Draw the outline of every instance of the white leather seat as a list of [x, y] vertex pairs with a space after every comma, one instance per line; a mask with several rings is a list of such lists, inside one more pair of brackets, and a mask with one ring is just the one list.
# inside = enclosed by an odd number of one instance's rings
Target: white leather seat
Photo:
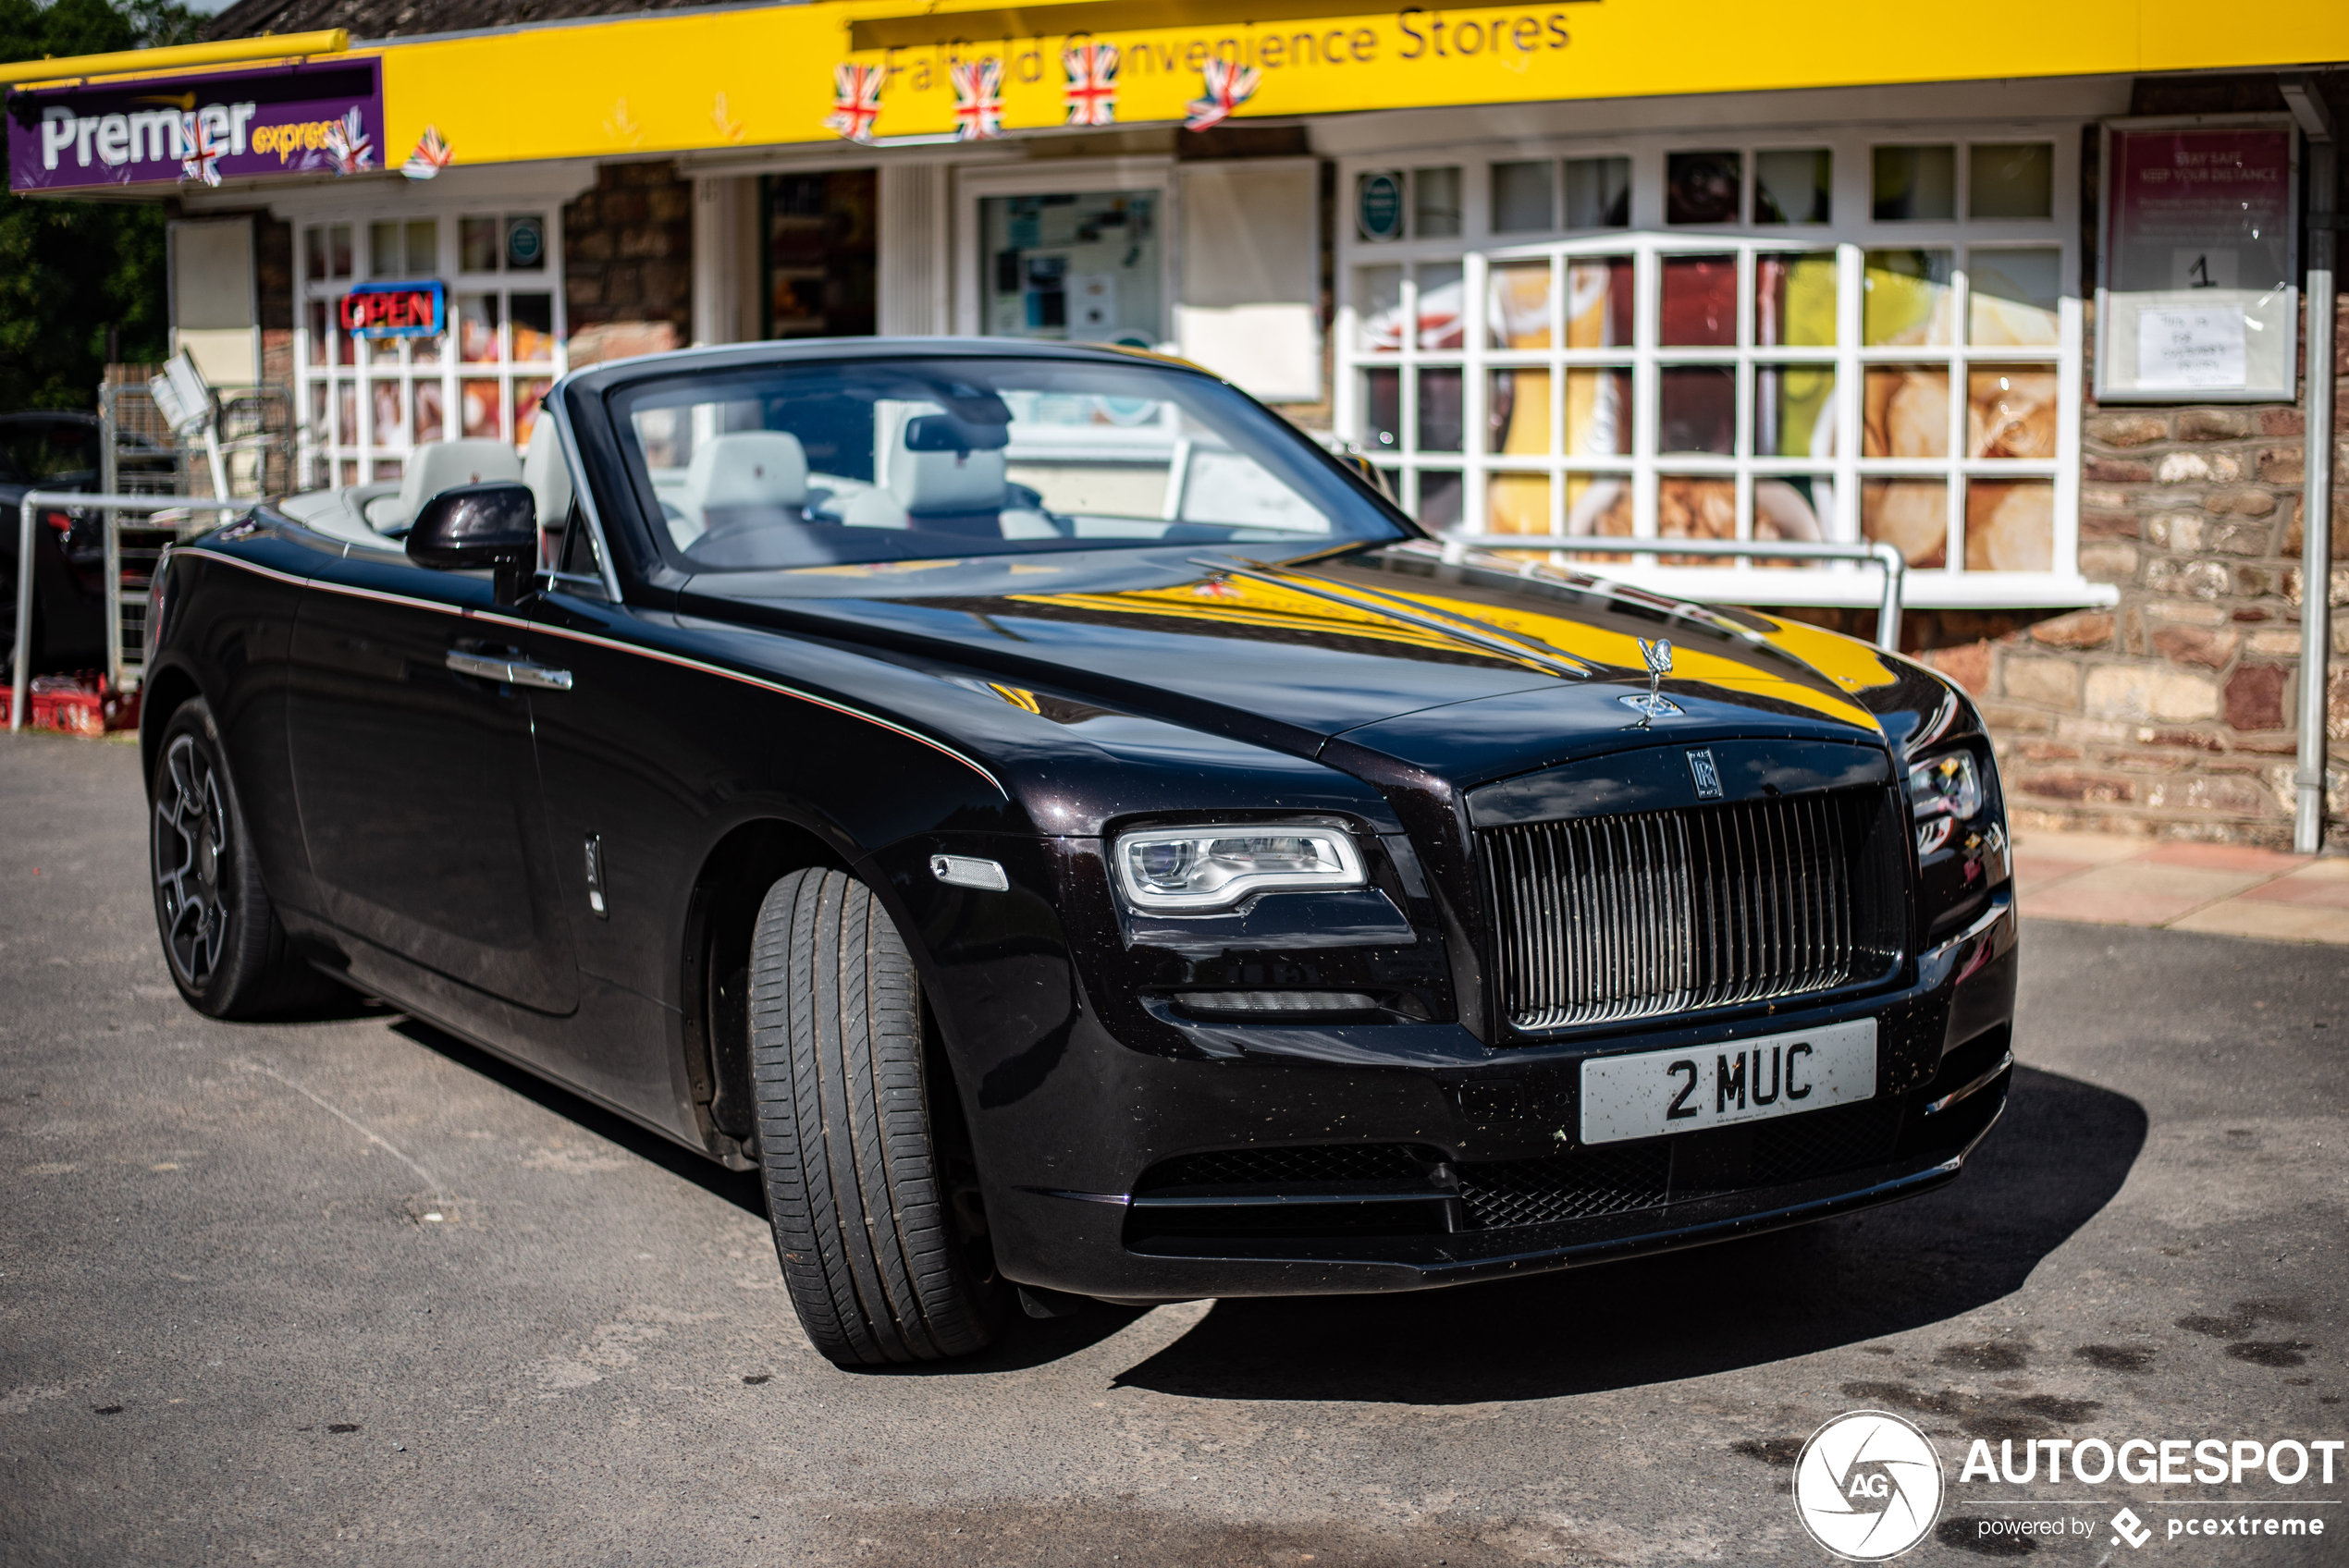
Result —
[[522, 462], [522, 481], [533, 491], [538, 525], [543, 529], [560, 529], [568, 513], [572, 500], [571, 474], [560, 452], [560, 442], [549, 423], [543, 421], [535, 429], [533, 441]]
[[999, 511], [1006, 503], [1006, 460], [1003, 449], [957, 451], [913, 451], [901, 445], [890, 453], [888, 488], [905, 511], [913, 516]]
[[712, 513], [747, 508], [796, 509], [805, 507], [807, 496], [807, 465], [803, 446], [795, 435], [781, 431], [744, 431], [717, 435], [698, 445], [690, 461], [680, 498], [680, 508], [704, 530], [713, 525]]
[[[396, 509], [371, 505], [367, 514], [370, 522], [387, 533], [393, 527], [411, 527], [424, 503], [446, 490], [469, 484], [501, 481], [519, 482], [523, 478], [523, 464], [511, 447], [497, 439], [475, 438], [427, 443], [415, 448], [407, 459]], [[389, 519], [381, 515], [388, 509], [395, 513]]]

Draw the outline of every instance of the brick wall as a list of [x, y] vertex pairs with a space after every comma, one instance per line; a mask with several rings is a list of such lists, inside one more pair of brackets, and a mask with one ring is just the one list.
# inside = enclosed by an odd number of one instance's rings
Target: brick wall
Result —
[[670, 161], [607, 164], [599, 167], [596, 185], [563, 209], [567, 325], [573, 337], [591, 329], [624, 324], [667, 324], [677, 344], [690, 341], [692, 325], [692, 186]]

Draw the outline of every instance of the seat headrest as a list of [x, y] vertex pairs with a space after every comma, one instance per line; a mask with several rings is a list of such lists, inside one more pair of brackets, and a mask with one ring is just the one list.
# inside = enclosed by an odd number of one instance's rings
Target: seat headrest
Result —
[[500, 481], [520, 482], [523, 476], [523, 464], [511, 447], [498, 439], [474, 438], [425, 443], [414, 448], [408, 458], [400, 491], [400, 510], [405, 521], [411, 525], [424, 503], [447, 489], [470, 484]]
[[998, 511], [1006, 504], [1006, 461], [1003, 450], [921, 450], [901, 444], [890, 453], [888, 489], [907, 512], [913, 515]]
[[689, 463], [679, 504], [691, 516], [701, 520], [708, 510], [752, 507], [799, 508], [806, 504], [808, 467], [802, 444], [793, 434], [777, 431], [743, 431], [717, 435], [699, 443]]
[[560, 528], [568, 513], [572, 499], [571, 475], [550, 421], [543, 421], [535, 428], [534, 438], [523, 460], [523, 482], [532, 489], [536, 504], [537, 520], [543, 528]]

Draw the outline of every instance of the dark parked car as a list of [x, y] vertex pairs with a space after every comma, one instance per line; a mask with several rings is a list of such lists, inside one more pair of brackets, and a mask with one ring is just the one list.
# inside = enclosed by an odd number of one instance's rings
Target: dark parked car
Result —
[[1692, 605], [1499, 556], [1452, 564], [1367, 482], [1215, 377], [1144, 353], [988, 342], [868, 340], [673, 353], [599, 366], [558, 383], [527, 463], [464, 442], [422, 451], [404, 486], [289, 498], [173, 553], [160, 577], [142, 739], [152, 784], [156, 911], [175, 977], [193, 1006], [224, 1016], [266, 1012], [322, 974], [383, 998], [765, 1182], [789, 1292], [814, 1343], [842, 1364], [953, 1356], [987, 1344], [1008, 1305], [1403, 1290], [1543, 1270], [1775, 1228], [1919, 1193], [1953, 1179], [2006, 1098], [2016, 942], [1999, 784], [1974, 706], [1928, 669], [1805, 624]]
[[[79, 668], [105, 662], [105, 547], [101, 515], [76, 508], [50, 508], [37, 513], [33, 541], [34, 613], [31, 665], [35, 670]], [[99, 488], [101, 425], [95, 415], [68, 410], [0, 414], [0, 665], [13, 647], [17, 605], [21, 499], [29, 490], [95, 491]]]

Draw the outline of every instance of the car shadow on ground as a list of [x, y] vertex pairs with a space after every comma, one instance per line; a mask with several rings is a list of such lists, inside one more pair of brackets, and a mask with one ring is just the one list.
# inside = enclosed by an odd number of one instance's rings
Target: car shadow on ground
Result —
[[[536, 1074], [415, 1018], [400, 1016], [391, 1026], [397, 1033], [659, 1168], [738, 1207], [763, 1224], [769, 1219], [762, 1185], [756, 1172], [735, 1172]], [[903, 1364], [844, 1370], [889, 1374], [985, 1374], [1026, 1369], [1057, 1361], [1110, 1337], [1143, 1315], [1141, 1310], [1101, 1305], [1071, 1317], [1041, 1321], [1027, 1318], [1012, 1302], [1003, 1335], [985, 1354], [951, 1362]]]
[[1384, 1296], [1223, 1300], [1184, 1338], [1119, 1376], [1116, 1384], [1191, 1397], [1454, 1404], [1552, 1397], [1691, 1378], [1852, 1344], [1951, 1318], [2016, 1291], [2037, 1264], [2100, 1211], [2121, 1189], [2146, 1138], [2147, 1116], [2134, 1099], [2068, 1077], [2020, 1068], [2007, 1112], [1954, 1184], [1914, 1200], [1769, 1235], [1516, 1281]]
[[[1384, 1295], [1223, 1300], [1183, 1339], [1118, 1376], [1117, 1384], [1198, 1398], [1282, 1399], [1450, 1404], [1557, 1396], [1693, 1378], [1855, 1343], [1947, 1319], [2013, 1292], [2039, 1262], [2100, 1211], [2121, 1189], [2146, 1138], [2147, 1116], [2134, 1099], [2072, 1078], [2019, 1067], [2008, 1110], [1954, 1184], [1916, 1199], [1786, 1231], [1526, 1280]], [[759, 1177], [722, 1167], [526, 1070], [411, 1017], [392, 1025], [400, 1034], [761, 1219], [767, 1216]], [[1143, 1311], [1103, 1305], [1042, 1322], [1013, 1311], [1002, 1338], [986, 1354], [952, 1361], [872, 1367], [870, 1372], [954, 1377], [1025, 1369], [1079, 1353], [1128, 1327]]]
[[756, 1172], [735, 1172], [529, 1071], [412, 1017], [402, 1017], [391, 1026], [397, 1033], [490, 1080], [593, 1133], [741, 1208], [763, 1224], [768, 1219], [763, 1189]]

